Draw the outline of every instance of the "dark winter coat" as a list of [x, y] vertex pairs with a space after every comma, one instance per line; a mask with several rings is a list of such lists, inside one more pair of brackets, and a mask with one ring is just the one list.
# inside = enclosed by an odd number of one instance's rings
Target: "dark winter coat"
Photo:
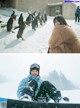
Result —
[[80, 9], [76, 9], [75, 14], [80, 14]]

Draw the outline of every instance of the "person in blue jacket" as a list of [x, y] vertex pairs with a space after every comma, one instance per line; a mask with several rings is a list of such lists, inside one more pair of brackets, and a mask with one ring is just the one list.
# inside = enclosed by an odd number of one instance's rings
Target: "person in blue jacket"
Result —
[[80, 20], [80, 10], [78, 5], [77, 8], [75, 12], [75, 22], [79, 22]]
[[31, 101], [31, 100], [36, 101], [34, 100], [38, 101], [39, 99], [43, 99], [43, 98], [47, 101], [49, 101], [50, 98], [54, 100], [54, 102], [60, 102], [58, 101], [62, 98], [60, 90], [59, 92], [56, 87], [48, 81], [42, 81], [40, 75], [40, 66], [37, 64], [35, 63], [31, 65], [30, 68], [30, 72], [28, 76], [26, 78], [22, 79], [22, 80], [19, 85], [18, 87], [17, 94], [18, 98], [21, 100], [26, 100], [27, 99]]

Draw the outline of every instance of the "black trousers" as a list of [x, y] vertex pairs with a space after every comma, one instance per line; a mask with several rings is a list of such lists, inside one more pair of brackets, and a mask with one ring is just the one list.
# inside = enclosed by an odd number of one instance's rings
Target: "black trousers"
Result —
[[34, 80], [30, 80], [29, 83], [28, 87], [24, 88], [23, 91], [22, 95], [26, 94], [25, 93], [32, 97], [33, 100], [38, 100], [39, 97], [46, 97], [46, 101], [50, 100], [49, 99], [49, 97], [55, 101], [60, 99], [59, 98], [61, 97], [61, 92], [57, 90], [57, 88], [52, 84], [48, 81], [46, 81], [42, 82], [42, 83], [36, 97], [35, 96], [35, 92], [38, 86], [36, 81]]
[[75, 14], [75, 22], [79, 22], [80, 18], [79, 20], [80, 15], [79, 14]]

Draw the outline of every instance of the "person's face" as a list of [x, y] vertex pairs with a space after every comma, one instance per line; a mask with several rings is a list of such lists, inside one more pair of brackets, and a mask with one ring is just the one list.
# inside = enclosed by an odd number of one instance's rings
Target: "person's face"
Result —
[[31, 71], [31, 75], [36, 76], [38, 76], [38, 71], [35, 69]]
[[55, 19], [54, 26], [60, 25], [60, 23], [56, 20]]

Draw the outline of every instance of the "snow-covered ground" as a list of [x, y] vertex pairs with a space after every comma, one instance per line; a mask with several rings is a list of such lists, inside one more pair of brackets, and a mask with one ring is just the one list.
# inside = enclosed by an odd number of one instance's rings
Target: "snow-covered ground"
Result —
[[[53, 25], [53, 17], [49, 17], [48, 15], [48, 19], [47, 23], [42, 26], [38, 25], [40, 26], [35, 30], [37, 31], [32, 30], [31, 26], [26, 26], [26, 27], [23, 34], [23, 38], [25, 39], [24, 41], [20, 40], [19, 41], [16, 37], [18, 30], [19, 29], [14, 30], [15, 33], [9, 33], [6, 31], [6, 27], [1, 29], [0, 30], [0, 53], [47, 53], [48, 46], [48, 42], [54, 26]], [[6, 23], [13, 10], [12, 8], [2, 8], [4, 9], [0, 9], [0, 20], [4, 21]], [[68, 23], [71, 27], [72, 25], [72, 27], [77, 34], [77, 35], [80, 39], [80, 23], [78, 24], [76, 24], [74, 20], [67, 20]], [[17, 20], [21, 12], [18, 12], [16, 9], [15, 11], [17, 16]], [[26, 18], [28, 14], [27, 13], [23, 13], [24, 19], [25, 21], [25, 17]], [[16, 20], [16, 24], [17, 26], [17, 22]]]

